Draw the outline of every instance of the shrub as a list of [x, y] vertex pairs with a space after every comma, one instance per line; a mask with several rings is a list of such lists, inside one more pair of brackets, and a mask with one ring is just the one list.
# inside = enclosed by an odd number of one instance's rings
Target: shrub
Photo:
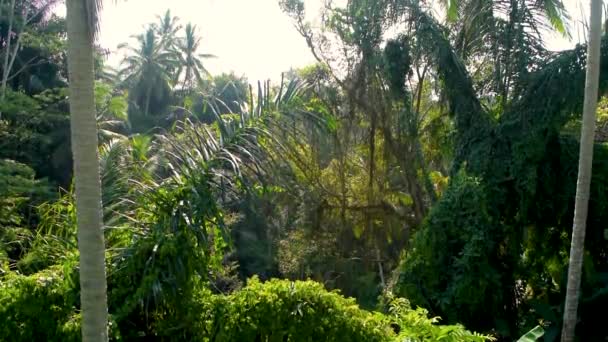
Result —
[[322, 284], [312, 281], [292, 281], [274, 279], [263, 283], [256, 278], [252, 278], [246, 287], [229, 295], [211, 295], [210, 291], [206, 290], [193, 299], [194, 305], [189, 306], [196, 319], [189, 322], [184, 322], [181, 326], [190, 326], [197, 331], [189, 333], [190, 340], [219, 342], [230, 341], [287, 341], [294, 342], [317, 341], [435, 341], [482, 342], [492, 338], [469, 332], [460, 325], [445, 326], [437, 325], [439, 318], [428, 318], [426, 309], [411, 309], [407, 300], [389, 295], [385, 297], [387, 313], [372, 312], [361, 309], [352, 298], [346, 298], [336, 291], [327, 291]]
[[380, 313], [373, 313], [360, 309], [353, 299], [342, 297], [338, 292], [328, 292], [321, 284], [311, 281], [304, 281], [293, 282], [281, 280], [271, 280], [263, 284], [254, 277], [244, 289], [217, 300], [213, 311], [208, 311], [204, 321], [214, 321], [210, 331], [211, 341], [311, 341], [390, 341], [393, 334], [387, 321]]
[[[412, 341], [483, 342], [489, 338], [466, 331], [461, 325], [441, 326], [436, 324], [437, 318], [428, 319], [425, 309], [411, 309], [407, 301], [400, 298], [387, 297], [387, 313], [371, 312], [359, 308], [354, 299], [344, 297], [336, 291], [327, 291], [322, 284], [312, 281], [271, 280], [264, 283], [253, 277], [246, 287], [229, 295], [213, 294], [204, 281], [197, 282], [190, 297], [181, 298], [178, 303], [163, 302], [163, 310], [156, 310], [149, 316], [145, 310], [132, 311], [142, 317], [111, 317], [111, 340], [115, 341], [122, 340], [219, 342], [230, 341], [288, 341], [292, 342], [323, 341]], [[80, 341], [80, 318], [78, 303], [78, 280], [74, 262], [68, 262], [64, 267], [54, 266], [42, 272], [28, 276], [11, 273], [4, 277], [0, 289], [0, 341]], [[114, 313], [120, 311], [119, 302], [109, 309]]]
[[71, 270], [66, 271], [70, 268], [53, 267], [37, 274], [26, 276], [10, 273], [5, 276], [0, 283], [0, 335], [0, 341], [47, 341], [51, 342], [76, 341], [80, 340], [80, 330], [69, 327], [75, 313], [78, 296], [76, 289], [77, 280], [73, 279]]

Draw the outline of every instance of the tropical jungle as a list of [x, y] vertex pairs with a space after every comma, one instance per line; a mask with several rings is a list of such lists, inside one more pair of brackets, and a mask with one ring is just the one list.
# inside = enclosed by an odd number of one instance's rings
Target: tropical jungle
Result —
[[607, 341], [608, 327], [604, 310], [608, 305], [608, 40], [602, 0], [591, 0], [591, 11], [583, 13], [584, 39], [572, 49], [553, 51], [546, 47], [547, 33], [572, 38], [575, 28], [562, 0], [324, 0], [317, 23], [310, 22], [308, 0], [274, 0], [315, 61], [262, 80], [209, 68], [209, 60], [223, 58], [208, 50], [201, 28], [166, 11], [117, 48], [124, 57], [117, 66], [107, 61], [113, 52], [99, 45], [102, 4], [102, 0], [0, 0], [0, 341], [196, 341], [298, 341]]

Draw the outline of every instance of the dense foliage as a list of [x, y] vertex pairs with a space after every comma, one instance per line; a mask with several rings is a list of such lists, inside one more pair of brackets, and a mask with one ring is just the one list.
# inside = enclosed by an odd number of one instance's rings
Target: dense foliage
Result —
[[[184, 301], [179, 312], [185, 315], [178, 320], [174, 317], [148, 317], [148, 323], [155, 337], [134, 331], [130, 324], [117, 316], [112, 317], [111, 340], [137, 340], [142, 338], [183, 341], [252, 341], [271, 339], [294, 341], [397, 341], [407, 337], [417, 341], [486, 341], [483, 336], [470, 333], [459, 326], [441, 326], [433, 324], [435, 320], [428, 318], [425, 310], [412, 310], [406, 301], [390, 300], [390, 310], [385, 314], [368, 312], [360, 309], [353, 299], [346, 299], [337, 293], [326, 291], [321, 284], [313, 282], [291, 282], [277, 279], [263, 284], [254, 278], [241, 290], [229, 295], [217, 295], [201, 287]], [[48, 341], [79, 341], [79, 317], [75, 310], [78, 306], [74, 262], [60, 269], [56, 267], [30, 276], [9, 276], [1, 286], [2, 292], [0, 311], [4, 319], [0, 339], [15, 341], [43, 340]]]
[[[541, 32], [552, 30], [566, 34], [566, 14], [559, 0], [446, 1], [442, 15], [432, 15], [432, 6], [414, 0], [350, 0], [340, 7], [328, 1], [317, 26], [309, 23], [303, 0], [280, 0], [278, 4], [289, 17], [316, 59], [316, 64], [287, 71], [276, 81], [250, 83], [245, 76], [230, 74], [213, 75], [206, 67], [205, 43], [194, 24], [184, 25], [168, 11], [119, 48], [127, 55], [117, 71], [106, 66], [100, 50], [96, 56], [96, 98], [111, 340], [121, 341], [512, 341], [530, 330], [531, 341], [543, 331], [545, 341], [555, 341], [560, 332], [576, 186], [578, 145], [586, 63], [585, 46], [558, 53], [545, 50]], [[0, 286], [0, 341], [80, 341], [80, 312], [76, 210], [72, 188], [64, 20], [51, 14], [56, 1], [0, 0], [0, 65]], [[607, 223], [608, 215], [608, 147], [606, 140], [608, 98], [600, 102], [577, 337], [583, 341], [605, 340], [608, 332], [598, 312], [608, 303]], [[602, 44], [601, 96], [607, 91], [608, 40]], [[469, 333], [462, 325], [485, 334]]]

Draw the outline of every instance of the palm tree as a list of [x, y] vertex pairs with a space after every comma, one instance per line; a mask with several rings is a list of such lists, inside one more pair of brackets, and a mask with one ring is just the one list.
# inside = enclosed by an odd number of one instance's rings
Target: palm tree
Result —
[[188, 23], [185, 29], [185, 37], [180, 40], [178, 44], [178, 48], [180, 53], [180, 66], [176, 74], [176, 83], [178, 82], [180, 77], [184, 75], [183, 85], [184, 89], [193, 89], [193, 82], [195, 79], [199, 85], [203, 79], [201, 74], [205, 74], [206, 77], [210, 77], [210, 74], [204, 66], [201, 59], [215, 57], [214, 55], [208, 54], [196, 54], [200, 46], [201, 38], [196, 35], [196, 25]]
[[137, 49], [122, 43], [121, 48], [127, 48], [132, 53], [123, 62], [124, 66], [121, 73], [124, 78], [124, 82], [134, 97], [136, 102], [141, 105], [143, 101], [144, 115], [150, 115], [150, 103], [153, 96], [158, 99], [163, 99], [165, 93], [171, 89], [170, 85], [173, 78], [171, 70], [175, 70], [178, 58], [174, 51], [166, 48], [165, 44], [157, 36], [154, 27], [151, 27], [143, 34], [136, 36], [138, 43]]
[[182, 27], [179, 23], [179, 18], [176, 16], [171, 16], [170, 10], [168, 9], [163, 16], [157, 16], [158, 24], [153, 25], [154, 29], [161, 38], [162, 43], [167, 45], [169, 47], [173, 47], [177, 33]]
[[82, 316], [82, 337], [84, 342], [97, 341], [103, 342], [108, 340], [107, 325], [107, 309], [104, 238], [102, 227], [102, 209], [96, 120], [95, 116], [93, 44], [98, 26], [98, 14], [102, 0], [67, 0], [68, 62], [72, 143], [74, 166], [78, 232], [78, 245], [80, 253], [80, 277]]
[[488, 73], [484, 88], [488, 94], [498, 93], [501, 97], [503, 107], [506, 105], [515, 85], [519, 83], [518, 79], [527, 73], [545, 52], [543, 32], [552, 29], [565, 36], [569, 35], [565, 22], [569, 18], [561, 0], [442, 0], [447, 10], [447, 18], [451, 31], [451, 38], [458, 55], [469, 65], [476, 69], [473, 73], [481, 76], [490, 66], [495, 71]]
[[583, 113], [583, 120], [580, 143], [579, 165], [574, 217], [568, 274], [568, 279], [565, 303], [562, 335], [561, 342], [570, 342], [574, 340], [575, 330], [577, 319], [577, 311], [581, 279], [586, 225], [592, 168], [595, 128], [595, 115], [597, 107], [600, 58], [602, 4], [602, 0], [591, 0], [591, 10], [589, 34], [589, 40], [587, 48], [587, 60], [585, 89]]

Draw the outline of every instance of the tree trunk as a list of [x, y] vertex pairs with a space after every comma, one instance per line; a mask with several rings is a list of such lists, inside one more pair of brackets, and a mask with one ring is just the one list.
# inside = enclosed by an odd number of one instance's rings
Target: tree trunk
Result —
[[[9, 72], [8, 67], [11, 48], [11, 33], [13, 28], [14, 14], [15, 4], [15, 0], [12, 0], [9, 9], [10, 10], [9, 15], [9, 26], [7, 30], [7, 40], [5, 49], [6, 49], [4, 56], [4, 60], [2, 72], [3, 72], [0, 99], [1, 102], [4, 102], [6, 95], [6, 89], [8, 76]], [[0, 111], [0, 120], [3, 114]], [[4, 5], [1, 2], [0, 5]]]
[[149, 117], [149, 103], [150, 105], [152, 86], [153, 88], [152, 84], [153, 83], [149, 84], [147, 89], [146, 92], [145, 96], [144, 115], [147, 117]]
[[587, 61], [583, 116], [583, 122], [581, 134], [578, 176], [573, 226], [568, 275], [567, 291], [566, 295], [561, 342], [574, 342], [575, 330], [577, 319], [577, 311], [582, 269], [586, 225], [592, 168], [595, 127], [595, 117], [597, 107], [600, 57], [602, 0], [591, 0], [591, 12], [589, 38], [587, 53]]
[[105, 250], [102, 223], [101, 188], [98, 155], [98, 141], [95, 114], [93, 61], [93, 43], [92, 26], [88, 21], [85, 0], [67, 0], [68, 52], [67, 50], [69, 79], [72, 146], [74, 165], [78, 235], [78, 245], [80, 253], [80, 275], [82, 318], [82, 336], [84, 342], [104, 342], [108, 341], [107, 324], [107, 310], [105, 264], [104, 256]]

